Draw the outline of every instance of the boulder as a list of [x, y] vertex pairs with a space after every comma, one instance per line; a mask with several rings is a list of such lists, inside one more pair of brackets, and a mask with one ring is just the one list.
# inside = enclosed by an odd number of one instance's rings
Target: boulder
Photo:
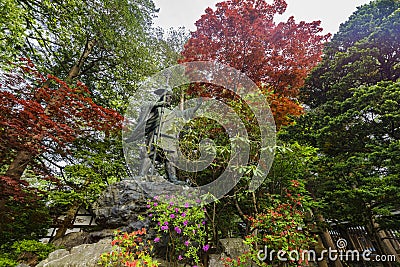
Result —
[[90, 232], [73, 232], [68, 234], [63, 237], [52, 242], [55, 246], [64, 248], [68, 250], [70, 250], [74, 247], [84, 244], [90, 244], [99, 242], [101, 239], [110, 238], [108, 239], [113, 238], [116, 229], [104, 229], [100, 231]]
[[109, 252], [112, 250], [111, 239], [103, 239], [97, 243], [91, 244], [85, 244], [78, 246], [72, 248], [70, 252], [68, 250], [64, 249], [57, 250], [49, 254], [49, 257], [38, 264], [36, 267], [98, 267], [99, 258], [102, 253]]
[[54, 245], [58, 247], [62, 247], [69, 250], [73, 247], [76, 246], [87, 243], [87, 238], [88, 240], [89, 233], [85, 232], [74, 232], [70, 233], [61, 238], [54, 241], [53, 244]]
[[249, 251], [249, 249], [247, 245], [243, 243], [243, 239], [239, 238], [225, 238], [227, 239], [222, 239], [221, 238], [220, 243], [222, 246], [223, 252], [226, 256], [224, 258], [227, 256], [235, 259], [244, 253], [244, 252]]
[[[155, 196], [181, 194], [182, 188], [170, 183], [166, 183], [165, 179], [159, 176], [147, 176], [134, 179], [126, 179], [111, 185], [104, 191], [92, 206], [92, 210], [95, 215], [95, 222], [99, 225], [105, 228], [127, 227], [120, 230], [129, 231], [140, 229], [144, 227], [148, 228], [149, 224], [148, 220], [141, 221], [140, 218], [145, 216], [147, 209], [147, 200]], [[140, 185], [136, 182], [140, 180]], [[151, 195], [147, 193], [149, 191]]]

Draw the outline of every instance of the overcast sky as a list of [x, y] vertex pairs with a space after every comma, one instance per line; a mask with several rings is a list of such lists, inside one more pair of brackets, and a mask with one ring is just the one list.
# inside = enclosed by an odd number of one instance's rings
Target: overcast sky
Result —
[[[325, 33], [336, 33], [338, 30], [341, 23], [345, 22], [350, 15], [355, 11], [357, 6], [368, 3], [372, 0], [287, 0], [288, 6], [283, 18], [286, 18], [293, 15], [297, 21], [303, 20], [308, 22], [316, 20], [321, 20]], [[204, 10], [208, 7], [215, 9], [215, 4], [222, 1], [210, 0], [154, 0], [155, 5], [160, 9], [158, 16], [155, 20], [155, 25], [167, 29], [171, 27], [185, 26], [187, 28], [192, 31], [195, 30], [194, 23], [204, 14]]]

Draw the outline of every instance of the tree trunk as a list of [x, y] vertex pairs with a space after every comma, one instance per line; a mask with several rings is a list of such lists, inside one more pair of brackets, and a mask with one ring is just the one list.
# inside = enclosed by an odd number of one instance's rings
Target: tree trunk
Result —
[[[332, 250], [336, 249], [336, 246], [328, 231], [326, 230], [328, 229], [321, 229], [320, 237], [326, 249], [331, 248]], [[337, 258], [337, 260], [333, 262], [333, 266], [338, 267], [343, 267], [343, 266], [339, 258]], [[325, 223], [325, 220], [322, 215], [317, 215], [316, 217], [318, 222], [323, 223]]]
[[[398, 256], [396, 251], [391, 245], [389, 240], [385, 239], [387, 237], [385, 233], [380, 229], [379, 225], [375, 221], [373, 217], [371, 217], [369, 223], [366, 228], [368, 233], [371, 237], [373, 243], [376, 247], [377, 251], [380, 256], [385, 255], [395, 255], [396, 257], [396, 262], [400, 262], [399, 256]], [[380, 262], [386, 267], [391, 267], [396, 265], [392, 263], [387, 261], [385, 262]]]
[[58, 229], [55, 236], [54, 237], [51, 241], [52, 242], [61, 238], [64, 237], [68, 229], [72, 228], [73, 226], [73, 222], [74, 218], [80, 207], [80, 203], [77, 201], [75, 201], [69, 209], [66, 214], [61, 225]]
[[[325, 249], [326, 249], [323, 244], [322, 240], [320, 236], [317, 237], [318, 243], [318, 249], [314, 249], [319, 252], [320, 249], [321, 251]], [[317, 261], [318, 267], [328, 267], [328, 264], [326, 259], [325, 258], [320, 261]]]
[[33, 157], [30, 152], [24, 151], [19, 151], [14, 159], [9, 166], [5, 174], [5, 176], [9, 177], [14, 180], [19, 180]]

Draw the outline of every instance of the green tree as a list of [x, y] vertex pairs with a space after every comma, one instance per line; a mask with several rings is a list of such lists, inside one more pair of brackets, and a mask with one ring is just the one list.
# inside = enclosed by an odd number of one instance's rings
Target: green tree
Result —
[[312, 72], [301, 91], [302, 99], [306, 104], [312, 107], [317, 107], [329, 101], [342, 101], [351, 95], [350, 88], [357, 87], [361, 85], [373, 85], [380, 81], [385, 80], [396, 81], [400, 76], [400, 50], [399, 46], [400, 40], [400, 2], [396, 0], [377, 0], [357, 8], [359, 9], [353, 13], [345, 23], [341, 24], [339, 31], [325, 47], [322, 61]]
[[[54, 1], [9, 0], [1, 2], [1, 14], [5, 14], [0, 20], [2, 29], [0, 39], [6, 50], [1, 50], [1, 57], [9, 61], [16, 61], [17, 57], [28, 57], [33, 61], [39, 71], [64, 78], [67, 83], [72, 84], [79, 80], [87, 85], [97, 105], [115, 108], [120, 112], [124, 110], [128, 97], [136, 88], [138, 83], [147, 75], [157, 70], [158, 65], [152, 52], [156, 49], [151, 43], [152, 37], [150, 36], [151, 20], [156, 11], [153, 2], [146, 0], [133, 2], [124, 0], [86, 1]], [[53, 190], [67, 189], [65, 195], [71, 195], [70, 202], [64, 201], [64, 205], [71, 206], [70, 215], [83, 200], [87, 205], [87, 195], [95, 193], [92, 198], [109, 182], [119, 179], [126, 174], [123, 163], [120, 134], [107, 131], [102, 134], [96, 133], [82, 141], [77, 135], [74, 142], [68, 142], [68, 154], [54, 146], [49, 148], [46, 152], [33, 156], [13, 146], [11, 140], [4, 137], [2, 141], [2, 154], [1, 162], [13, 167], [19, 177], [12, 177], [19, 180], [28, 166], [40, 166], [44, 177], [48, 175], [59, 178], [58, 183], [47, 187]], [[46, 140], [31, 141], [34, 146], [49, 145]], [[50, 103], [57, 103], [59, 99], [51, 99]], [[3, 70], [7, 68], [6, 64], [1, 64]], [[1, 130], [9, 129], [9, 125]], [[104, 160], [110, 158], [110, 163]]]
[[397, 199], [400, 192], [398, 175], [396, 171], [398, 154], [395, 150], [399, 143], [398, 129], [400, 120], [398, 115], [399, 97], [398, 93], [399, 87], [398, 80], [400, 76], [399, 61], [400, 44], [399, 39], [400, 26], [399, 22], [400, 2], [388, 0], [377, 0], [361, 7], [341, 26], [339, 31], [325, 48], [323, 60], [311, 74], [307, 80], [302, 92], [305, 103], [309, 108], [307, 114], [300, 119], [295, 126], [287, 129], [287, 138], [298, 140], [303, 143], [319, 148], [319, 159], [315, 167], [315, 176], [309, 180], [309, 187], [314, 195], [324, 201], [326, 205], [322, 210], [326, 219], [341, 222], [347, 221], [354, 225], [364, 225], [378, 250], [383, 254], [393, 254], [385, 242], [383, 230], [392, 227], [399, 227], [391, 213], [399, 208]]

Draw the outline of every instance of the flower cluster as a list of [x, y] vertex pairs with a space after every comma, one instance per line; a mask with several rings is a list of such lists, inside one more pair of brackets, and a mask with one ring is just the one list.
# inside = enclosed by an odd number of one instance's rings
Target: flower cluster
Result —
[[206, 231], [205, 208], [194, 204], [197, 200], [191, 200], [182, 196], [165, 196], [161, 197], [157, 196], [147, 203], [148, 212], [148, 216], [157, 223], [156, 229], [159, 235], [153, 240], [158, 243], [164, 237], [168, 237], [168, 259], [172, 262], [188, 263], [197, 265], [200, 261], [200, 254], [208, 251], [210, 246], [206, 241]]
[[153, 259], [150, 253], [153, 250], [152, 241], [146, 240], [142, 236], [146, 236], [146, 229], [142, 228], [141, 230], [138, 230], [131, 233], [122, 233], [118, 231], [116, 232], [116, 236], [111, 243], [113, 246], [113, 251], [109, 253], [105, 253], [101, 255], [99, 263], [100, 266], [109, 267], [125, 266], [130, 267], [156, 267], [160, 264]]
[[247, 252], [244, 253], [236, 258], [229, 258], [231, 257], [221, 258], [221, 260], [222, 262], [225, 267], [241, 267], [248, 266], [252, 265], [249, 263], [251, 262], [249, 253]]
[[[247, 218], [251, 224], [252, 234], [245, 237], [245, 242], [250, 248], [249, 257], [260, 266], [274, 266], [279, 263], [279, 259], [275, 258], [262, 261], [257, 256], [259, 251], [265, 247], [271, 250], [279, 251], [280, 250], [289, 251], [293, 250], [300, 251], [306, 249], [315, 244], [315, 241], [307, 230], [304, 224], [305, 215], [303, 203], [302, 203], [306, 196], [301, 194], [303, 190], [304, 185], [296, 181], [291, 181], [291, 185], [283, 196], [279, 195], [271, 195], [270, 198], [272, 205], [264, 209], [262, 213], [258, 213], [254, 217], [248, 216]], [[303, 262], [301, 258], [285, 262], [285, 266], [307, 266], [309, 262]], [[235, 262], [230, 262], [229, 266], [238, 266]]]

